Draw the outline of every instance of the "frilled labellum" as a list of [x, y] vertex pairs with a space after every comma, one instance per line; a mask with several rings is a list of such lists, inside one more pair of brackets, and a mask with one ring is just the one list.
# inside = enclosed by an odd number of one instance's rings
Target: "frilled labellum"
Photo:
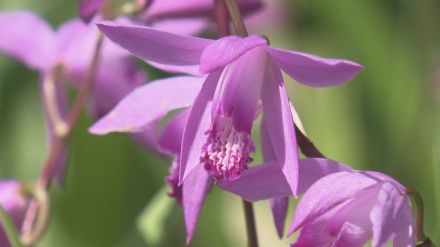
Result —
[[221, 118], [213, 128], [205, 133], [209, 136], [207, 142], [203, 147], [200, 159], [205, 168], [211, 175], [217, 179], [226, 179], [230, 181], [235, 180], [247, 167], [254, 159], [249, 155], [255, 151], [255, 146], [250, 135], [245, 132], [240, 132], [235, 129], [231, 118], [225, 117], [227, 118]]

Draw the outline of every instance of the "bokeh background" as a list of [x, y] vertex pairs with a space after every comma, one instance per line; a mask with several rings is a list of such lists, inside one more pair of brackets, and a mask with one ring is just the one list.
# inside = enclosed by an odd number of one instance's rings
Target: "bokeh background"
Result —
[[[426, 213], [426, 232], [438, 245], [440, 241], [440, 34], [440, 2], [435, 0], [366, 0], [362, 1], [344, 0], [276, 0], [279, 5], [264, 21], [250, 27], [252, 31], [267, 34], [274, 46], [304, 51], [327, 57], [335, 57], [351, 59], [364, 65], [365, 69], [357, 78], [345, 85], [326, 89], [307, 88], [287, 79], [290, 96], [302, 118], [307, 134], [328, 157], [350, 164], [355, 168], [376, 170], [390, 174], [406, 185], [417, 188], [423, 196]], [[85, 114], [70, 143], [71, 151], [68, 174], [64, 188], [54, 187], [51, 191], [53, 214], [47, 234], [39, 246], [47, 247], [168, 246], [183, 246], [185, 237], [181, 210], [166, 194], [163, 178], [167, 173], [170, 162], [144, 150], [125, 135], [92, 136], [85, 130], [94, 122]], [[17, 62], [0, 53], [0, 177], [31, 181], [37, 177], [46, 153], [46, 138], [36, 73], [28, 70]], [[240, 199], [215, 188], [211, 192], [203, 209], [192, 246], [245, 246], [246, 238]], [[1, 0], [0, 11], [19, 9], [30, 9], [43, 16], [55, 27], [64, 21], [76, 16], [76, 1], [44, 0]], [[261, 246], [286, 246], [293, 239], [277, 240], [267, 202], [260, 202], [256, 204], [257, 225]], [[164, 75], [150, 70], [151, 78]]]

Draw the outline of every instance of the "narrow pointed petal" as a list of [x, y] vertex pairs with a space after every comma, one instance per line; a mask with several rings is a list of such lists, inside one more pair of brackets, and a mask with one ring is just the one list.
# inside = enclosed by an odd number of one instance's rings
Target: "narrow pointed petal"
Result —
[[200, 62], [200, 69], [201, 73], [208, 73], [212, 71], [216, 70], [225, 66], [238, 58], [248, 51], [258, 46], [266, 46], [268, 42], [264, 38], [258, 35], [251, 35], [245, 38], [234, 36], [228, 36], [217, 40], [208, 45], [201, 55]]
[[97, 24], [98, 27], [104, 35], [134, 55], [146, 60], [158, 63], [173, 65], [180, 65], [186, 66], [199, 64], [200, 57], [204, 48], [212, 42], [211, 40], [179, 35], [156, 30], [148, 27], [123, 24], [119, 24], [115, 22], [104, 21]]
[[298, 154], [295, 131], [290, 108], [290, 103], [284, 84], [280, 70], [274, 65], [274, 67], [268, 65], [266, 72], [265, 81], [262, 94], [263, 108], [267, 126], [274, 151], [277, 158], [277, 162], [280, 166], [290, 187], [292, 194], [297, 196], [298, 182]]
[[283, 70], [298, 82], [314, 87], [325, 87], [340, 84], [352, 79], [363, 67], [360, 65], [351, 61], [335, 59], [323, 58], [316, 56], [310, 54], [274, 48], [270, 47], [268, 50], [274, 59]]
[[185, 111], [179, 113], [171, 119], [165, 128], [159, 141], [159, 144], [162, 150], [178, 156], [180, 152], [184, 129], [188, 120], [190, 109], [186, 109]]
[[309, 188], [298, 205], [291, 225], [288, 232], [289, 235], [308, 222], [310, 222], [320, 215], [338, 205], [352, 198], [357, 192], [377, 183], [377, 178], [371, 177], [359, 172], [353, 172], [343, 171], [328, 175], [320, 179]]
[[[183, 1], [167, 0], [162, 0], [158, 1], [154, 1], [143, 15], [143, 19], [151, 20], [168, 18], [203, 17], [212, 17], [212, 14], [214, 5], [212, 0], [187, 0]], [[237, 3], [240, 9], [240, 12], [244, 15], [246, 15], [254, 12], [262, 7], [261, 1], [257, 0], [238, 0]]]
[[199, 215], [205, 199], [211, 187], [212, 183], [212, 179], [203, 166], [199, 166], [190, 174], [183, 184], [183, 205], [185, 222], [187, 238], [186, 239], [187, 245], [191, 242], [195, 229]]
[[103, 0], [80, 0], [78, 4], [78, 11], [79, 15], [83, 21], [87, 23], [90, 22], [95, 15], [98, 11], [102, 4]]
[[276, 228], [279, 238], [282, 238], [283, 235], [285, 222], [287, 213], [289, 197], [282, 197], [281, 198], [277, 198], [273, 199], [270, 200], [270, 205]]
[[192, 104], [202, 85], [203, 78], [189, 77], [175, 77], [171, 78], [157, 80], [142, 86], [135, 90], [127, 96], [109, 113], [92, 126], [89, 131], [94, 134], [106, 134], [110, 132], [139, 132], [145, 129], [151, 122], [164, 116], [170, 111], [175, 109], [187, 107]]
[[38, 16], [30, 12], [24, 11], [16, 11], [12, 12], [8, 12], [0, 13], [0, 22], [3, 23], [0, 28], [0, 50], [8, 55], [21, 61], [29, 67], [33, 69], [43, 70], [47, 69], [52, 61], [54, 42], [54, 33], [48, 23]]
[[217, 72], [209, 74], [192, 106], [184, 132], [181, 150], [180, 162], [179, 181], [181, 184], [191, 172], [195, 168], [200, 164], [200, 159], [203, 146], [206, 143], [207, 139], [206, 131], [211, 127], [212, 121], [212, 116], [211, 111], [212, 105], [212, 101], [217, 83], [221, 73], [221, 71], [217, 71]]
[[[219, 188], [229, 191], [238, 195], [244, 199], [251, 202], [259, 200], [291, 196], [291, 190], [279, 166], [274, 161], [266, 162], [268, 163], [250, 168], [247, 171], [243, 172], [239, 178], [233, 181], [218, 181]], [[338, 172], [352, 170], [347, 166], [335, 161], [318, 158], [310, 158], [308, 159], [301, 159], [299, 162], [299, 166], [300, 182], [298, 188], [299, 194], [302, 194], [318, 180], [327, 175]]]

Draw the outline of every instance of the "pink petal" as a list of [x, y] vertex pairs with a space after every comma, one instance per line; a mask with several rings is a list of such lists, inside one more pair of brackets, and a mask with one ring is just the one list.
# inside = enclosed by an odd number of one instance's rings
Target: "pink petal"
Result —
[[186, 237], [187, 244], [191, 243], [192, 238], [197, 222], [199, 215], [205, 199], [211, 187], [212, 183], [212, 179], [203, 166], [199, 166], [190, 174], [183, 184], [183, 205], [185, 222], [187, 239]]
[[[273, 161], [268, 161], [265, 164], [253, 167], [247, 170], [237, 179], [233, 181], [219, 181], [218, 183], [219, 187], [223, 189], [239, 195], [244, 199], [251, 202], [259, 200], [291, 196], [291, 190], [279, 166]], [[350, 168], [342, 164], [332, 160], [317, 158], [310, 158], [308, 159], [300, 159], [299, 164], [300, 183], [299, 184], [298, 189], [299, 195], [303, 193], [317, 181], [328, 174], [349, 170]]]
[[15, 11], [13, 12], [6, 12], [0, 13], [0, 21], [2, 23], [0, 30], [0, 50], [8, 55], [21, 61], [32, 69], [45, 70], [51, 65], [53, 53], [54, 41], [54, 33], [48, 23], [36, 15], [31, 12], [23, 11]]
[[[412, 212], [409, 206], [409, 200], [407, 196], [401, 193], [401, 192], [393, 183], [387, 182], [383, 182], [377, 196], [377, 201], [369, 216], [373, 225], [373, 232], [372, 247], [378, 247], [385, 246], [386, 243], [395, 236], [405, 232], [412, 227], [413, 222], [412, 219]], [[411, 242], [415, 242], [414, 235]]]
[[362, 247], [368, 241], [372, 234], [371, 225], [368, 215], [374, 205], [377, 193], [380, 188], [380, 184], [377, 184], [357, 193], [353, 200], [349, 201], [343, 206], [337, 212], [330, 220], [326, 230], [331, 236], [335, 237], [334, 241], [336, 246], [347, 246]]
[[183, 36], [156, 30], [151, 28], [140, 26], [130, 25], [107, 21], [104, 21], [97, 24], [98, 28], [110, 39], [114, 42], [126, 49], [134, 55], [146, 60], [158, 63], [173, 65], [183, 65], [185, 66], [198, 64], [204, 48], [209, 45], [212, 41], [207, 39], [198, 38], [187, 36]]
[[102, 4], [103, 0], [80, 0], [78, 4], [78, 11], [80, 16], [83, 21], [87, 23], [90, 22], [95, 15], [98, 11]]
[[280, 70], [279, 70], [274, 63], [274, 67], [268, 65], [266, 72], [262, 95], [264, 117], [266, 122], [272, 144], [277, 160], [278, 165], [280, 166], [294, 196], [298, 193], [298, 153], [295, 133], [289, 101]]
[[181, 150], [179, 180], [181, 184], [188, 176], [200, 163], [200, 158], [202, 149], [207, 140], [206, 131], [211, 127], [212, 119], [211, 111], [212, 105], [212, 101], [217, 83], [221, 73], [221, 71], [217, 71], [217, 72], [209, 74], [192, 106], [184, 132]]
[[106, 134], [110, 132], [139, 132], [145, 129], [151, 122], [164, 116], [170, 111], [175, 109], [187, 107], [192, 104], [202, 85], [203, 78], [191, 77], [174, 77], [170, 78], [157, 80], [142, 86], [135, 90], [126, 97], [109, 113], [92, 126], [89, 131], [94, 134]]
[[287, 213], [289, 197], [282, 197], [278, 198], [270, 199], [270, 205], [276, 228], [278, 236], [282, 238], [284, 230], [285, 221]]
[[181, 149], [181, 145], [183, 137], [183, 132], [189, 117], [190, 109], [186, 109], [186, 110], [178, 114], [172, 118], [165, 128], [159, 141], [159, 146], [160, 144], [161, 149], [165, 151], [175, 155], [179, 155]]
[[230, 63], [241, 56], [248, 51], [258, 46], [267, 45], [267, 41], [263, 37], [256, 35], [250, 35], [249, 37], [243, 38], [235, 36], [228, 36], [215, 41], [206, 47], [201, 56], [200, 61], [200, 73], [208, 73], [223, 67]]
[[274, 59], [284, 71], [297, 81], [304, 84], [315, 87], [325, 87], [340, 84], [352, 79], [362, 68], [362, 66], [356, 63], [347, 60], [331, 59], [323, 58], [309, 54], [269, 47], [268, 50]]
[[298, 205], [291, 225], [288, 232], [289, 235], [308, 222], [312, 221], [325, 212], [346, 201], [352, 198], [357, 192], [377, 183], [376, 179], [364, 175], [364, 174], [357, 172], [342, 171], [325, 176], [314, 183], [306, 192]]

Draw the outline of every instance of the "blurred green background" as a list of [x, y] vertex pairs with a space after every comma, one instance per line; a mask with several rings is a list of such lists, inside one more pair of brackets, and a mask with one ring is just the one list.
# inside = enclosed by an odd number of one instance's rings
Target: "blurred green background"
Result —
[[[284, 21], [273, 26], [266, 25], [261, 31], [256, 26], [249, 28], [267, 34], [274, 46], [305, 51], [323, 56], [352, 59], [364, 65], [365, 69], [356, 79], [345, 85], [326, 89], [309, 88], [287, 80], [290, 95], [302, 119], [308, 135], [328, 157], [350, 164], [356, 168], [382, 171], [396, 177], [399, 181], [420, 191], [425, 202], [426, 218], [425, 231], [436, 243], [440, 243], [440, 31], [440, 2], [435, 0], [367, 0], [363, 1], [343, 0], [324, 1], [320, 0], [278, 0], [284, 6]], [[184, 246], [184, 230], [181, 209], [165, 195], [163, 177], [167, 174], [169, 161], [161, 159], [137, 146], [131, 139], [124, 135], [92, 136], [85, 131], [93, 121], [85, 115], [71, 140], [71, 154], [68, 176], [64, 188], [52, 188], [53, 213], [48, 233], [39, 246], [49, 247], [164, 246]], [[0, 177], [31, 181], [37, 177], [46, 153], [46, 141], [36, 73], [28, 70], [17, 62], [0, 53]], [[202, 212], [192, 246], [245, 246], [246, 237], [240, 200], [234, 196], [213, 188]], [[44, 0], [2, 0], [0, 10], [31, 9], [44, 17], [55, 26], [76, 15], [76, 1]], [[292, 239], [278, 240], [272, 222], [267, 201], [256, 204], [257, 225], [261, 246], [286, 246]], [[279, 12], [276, 17], [283, 17]]]

